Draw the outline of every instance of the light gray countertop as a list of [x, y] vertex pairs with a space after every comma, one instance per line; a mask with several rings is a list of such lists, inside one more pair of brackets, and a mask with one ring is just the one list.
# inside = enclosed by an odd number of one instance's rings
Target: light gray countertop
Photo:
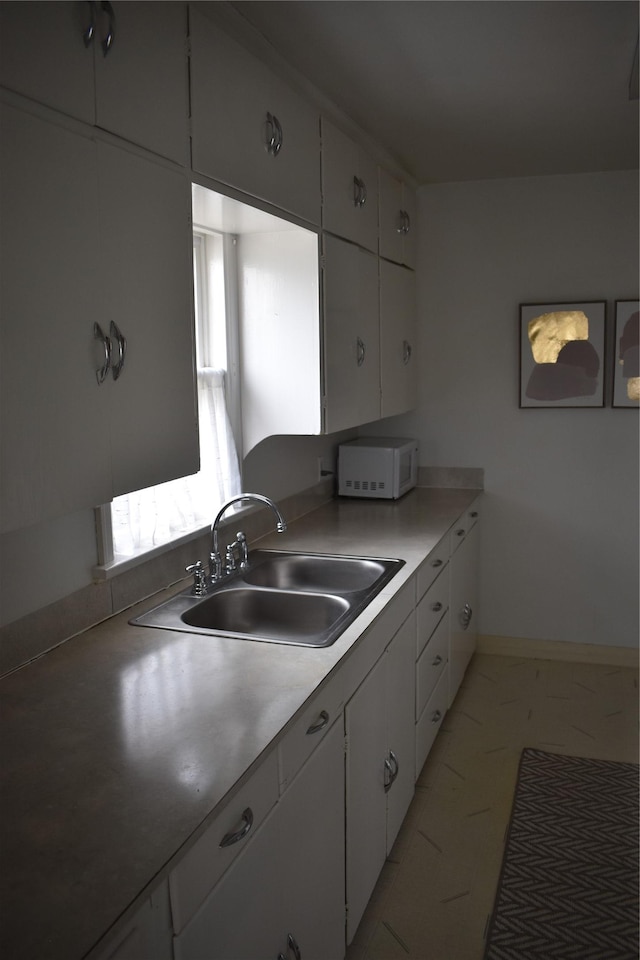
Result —
[[280, 736], [302, 706], [336, 666], [356, 646], [371, 623], [481, 491], [455, 489], [415, 489], [399, 501], [335, 500], [290, 525], [287, 533], [262, 538], [260, 547], [401, 558], [407, 563], [331, 648], [313, 649], [129, 626], [128, 618], [158, 603], [163, 593], [79, 635], [2, 680], [2, 770], [0, 863], [2, 926], [0, 941], [3, 955], [14, 960], [81, 960], [106, 930], [165, 875], [176, 854], [187, 846], [209, 816], [221, 809]]

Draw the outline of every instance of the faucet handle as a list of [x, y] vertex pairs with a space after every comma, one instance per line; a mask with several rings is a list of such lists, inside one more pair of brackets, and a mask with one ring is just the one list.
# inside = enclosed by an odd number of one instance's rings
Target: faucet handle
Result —
[[245, 570], [249, 569], [248, 548], [246, 537], [242, 531], [238, 531], [236, 535], [236, 541], [240, 550], [240, 569]]
[[193, 573], [193, 583], [191, 591], [192, 596], [200, 597], [205, 595], [206, 591], [206, 578], [204, 569], [201, 561], [197, 561], [197, 562], [186, 567], [186, 572]]

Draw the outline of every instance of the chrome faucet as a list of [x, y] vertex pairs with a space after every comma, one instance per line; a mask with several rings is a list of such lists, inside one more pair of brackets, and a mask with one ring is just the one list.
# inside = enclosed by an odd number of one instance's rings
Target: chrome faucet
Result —
[[235, 503], [246, 501], [256, 501], [270, 507], [276, 517], [276, 529], [278, 533], [284, 533], [288, 526], [277, 505], [269, 498], [260, 494], [248, 493], [242, 493], [230, 499], [222, 506], [211, 526], [211, 547], [209, 559], [209, 578], [212, 583], [221, 579], [224, 574], [232, 572], [235, 568], [235, 562], [233, 553], [234, 547], [239, 547], [241, 551], [241, 567], [247, 568], [248, 564], [248, 551], [246, 547], [246, 539], [240, 531], [236, 535], [236, 539], [227, 551], [226, 564], [224, 571], [218, 543], [218, 526], [227, 509]]

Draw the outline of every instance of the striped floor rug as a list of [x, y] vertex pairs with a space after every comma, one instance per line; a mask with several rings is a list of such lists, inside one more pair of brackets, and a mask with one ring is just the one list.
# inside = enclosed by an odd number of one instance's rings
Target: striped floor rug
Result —
[[496, 901], [488, 932], [485, 960], [638, 960], [638, 848], [639, 840], [638, 767], [634, 764], [562, 756], [528, 748], [523, 750]]

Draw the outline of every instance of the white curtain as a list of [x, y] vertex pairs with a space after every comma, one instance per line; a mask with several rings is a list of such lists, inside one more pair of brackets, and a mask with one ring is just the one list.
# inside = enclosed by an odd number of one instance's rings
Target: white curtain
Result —
[[201, 468], [199, 473], [189, 477], [181, 478], [113, 499], [111, 507], [114, 558], [131, 556], [169, 541], [212, 522], [220, 506], [233, 496], [241, 492], [239, 463], [226, 405], [224, 383], [225, 371], [202, 367], [197, 373]]

